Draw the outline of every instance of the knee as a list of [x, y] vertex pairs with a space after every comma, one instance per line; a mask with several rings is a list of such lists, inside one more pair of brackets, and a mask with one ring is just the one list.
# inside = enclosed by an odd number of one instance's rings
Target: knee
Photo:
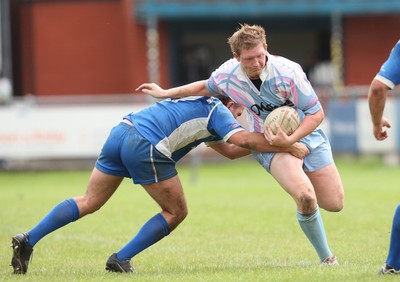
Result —
[[330, 206], [320, 207], [329, 212], [339, 212], [343, 209], [344, 205], [333, 205], [335, 206]]
[[169, 226], [172, 232], [180, 223], [184, 221], [188, 214], [188, 210], [186, 206], [187, 205], [180, 207], [179, 209], [175, 209], [175, 210], [171, 212], [165, 211], [163, 212], [167, 212], [169, 214], [168, 218]]
[[323, 203], [319, 203], [320, 207], [329, 212], [340, 212], [344, 207], [344, 196], [342, 195], [336, 195], [338, 196], [333, 199], [330, 199], [329, 202], [322, 204]]
[[316, 198], [314, 194], [310, 192], [304, 192], [302, 193], [301, 193], [298, 199], [298, 207], [299, 211], [303, 214], [310, 214], [315, 210], [317, 206], [317, 202]]
[[330, 209], [327, 211], [334, 212], [340, 212], [344, 207], [344, 203], [343, 199], [339, 199], [341, 200], [338, 200], [336, 204]]
[[86, 211], [87, 211], [86, 214], [91, 214], [97, 211], [102, 207], [100, 206], [98, 206], [88, 205]]
[[176, 220], [178, 223], [178, 224], [180, 223], [187, 217], [188, 213], [188, 209], [186, 205], [185, 206], [180, 208], [180, 209], [176, 211]]
[[76, 196], [75, 200], [79, 209], [80, 218], [81, 217], [98, 211], [101, 207], [103, 205], [97, 204], [97, 202], [90, 199], [84, 195], [83, 196], [77, 197]]

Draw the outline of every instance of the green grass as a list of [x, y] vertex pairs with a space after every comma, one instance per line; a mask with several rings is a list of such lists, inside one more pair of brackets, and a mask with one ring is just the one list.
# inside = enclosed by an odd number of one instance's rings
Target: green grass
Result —
[[301, 231], [295, 216], [294, 202], [259, 165], [252, 161], [236, 161], [220, 164], [203, 164], [198, 172], [196, 184], [192, 182], [193, 175], [189, 166], [182, 166], [178, 168], [184, 186], [189, 209], [189, 216], [173, 233], [137, 256], [132, 261], [138, 273], [133, 276], [108, 273], [104, 270], [106, 258], [130, 240], [145, 221], [159, 211], [158, 207], [143, 190], [140, 186], [133, 186], [127, 178], [116, 193], [100, 211], [65, 227], [49, 235], [37, 244], [29, 270], [26, 275], [13, 275], [9, 264], [11, 257], [10, 239], [16, 233], [29, 230], [55, 205], [61, 201], [84, 192], [90, 171], [70, 172], [0, 172], [0, 281], [129, 281], [369, 281], [379, 281], [394, 280], [395, 277], [381, 277], [375, 274], [386, 258], [392, 217], [398, 202], [400, 167], [385, 167], [377, 159], [361, 160], [339, 158], [337, 162], [346, 190], [345, 209], [339, 213], [322, 213], [330, 247], [341, 263], [338, 268], [320, 268], [316, 253]]

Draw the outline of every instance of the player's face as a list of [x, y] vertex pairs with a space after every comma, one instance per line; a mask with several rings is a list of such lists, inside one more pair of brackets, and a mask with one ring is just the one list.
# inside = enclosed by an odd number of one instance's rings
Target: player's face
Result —
[[250, 79], [258, 79], [266, 63], [266, 58], [267, 54], [266, 47], [261, 43], [255, 47], [250, 49], [244, 49], [239, 56], [235, 55], [236, 59], [240, 62], [243, 68]]

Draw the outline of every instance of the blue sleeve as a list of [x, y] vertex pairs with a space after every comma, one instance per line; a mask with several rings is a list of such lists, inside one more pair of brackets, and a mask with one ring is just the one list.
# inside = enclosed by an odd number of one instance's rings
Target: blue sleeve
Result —
[[378, 76], [382, 76], [390, 81], [395, 85], [396, 85], [400, 84], [400, 40], [399, 40], [392, 50], [389, 56], [389, 57], [382, 66], [379, 72], [378, 71]]
[[214, 108], [209, 120], [208, 129], [212, 134], [218, 136], [225, 141], [231, 137], [236, 132], [244, 130], [240, 123], [235, 119], [230, 111], [221, 103], [219, 103]]

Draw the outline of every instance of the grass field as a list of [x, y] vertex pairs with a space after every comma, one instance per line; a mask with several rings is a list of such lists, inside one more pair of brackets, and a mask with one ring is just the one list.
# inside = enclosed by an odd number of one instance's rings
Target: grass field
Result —
[[385, 167], [377, 159], [361, 160], [338, 158], [337, 163], [346, 189], [345, 208], [341, 213], [322, 212], [330, 246], [335, 255], [339, 258], [340, 266], [336, 268], [320, 268], [317, 255], [301, 231], [295, 216], [294, 202], [255, 161], [234, 161], [222, 164], [202, 164], [197, 176], [197, 182], [193, 184], [190, 166], [182, 166], [178, 168], [184, 186], [189, 208], [189, 216], [174, 232], [164, 239], [135, 257], [132, 262], [138, 273], [132, 275], [109, 273], [104, 270], [105, 261], [111, 253], [118, 251], [125, 243], [129, 241], [145, 221], [160, 210], [140, 186], [133, 186], [127, 178], [108, 203], [99, 211], [47, 236], [35, 246], [33, 259], [26, 275], [13, 275], [9, 265], [12, 251], [9, 245], [13, 234], [31, 229], [54, 205], [67, 198], [83, 193], [91, 171], [68, 172], [0, 172], [0, 281], [155, 281], [390, 281], [397, 277], [378, 276], [377, 271], [386, 259], [392, 217], [398, 202], [400, 173], [400, 167]]

